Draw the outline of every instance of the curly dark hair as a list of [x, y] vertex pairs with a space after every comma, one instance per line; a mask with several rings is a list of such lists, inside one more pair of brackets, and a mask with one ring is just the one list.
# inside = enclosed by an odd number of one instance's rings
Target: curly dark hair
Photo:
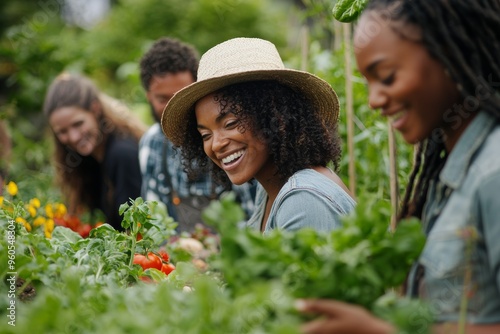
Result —
[[[276, 81], [253, 81], [230, 85], [215, 92], [215, 100], [221, 105], [221, 113], [232, 113], [240, 119], [240, 132], [250, 131], [269, 145], [270, 155], [277, 167], [276, 176], [285, 181], [297, 171], [315, 166], [326, 166], [331, 163], [337, 171], [341, 155], [341, 141], [336, 127], [327, 127], [312, 102], [301, 93]], [[210, 172], [216, 181], [226, 185], [230, 182], [224, 171], [211, 161], [204, 152], [202, 139], [198, 130], [194, 110], [191, 110], [186, 134], [181, 145], [183, 157], [185, 162], [184, 166], [189, 175], [194, 175], [201, 167], [204, 172]]]
[[148, 90], [151, 82], [151, 78], [155, 75], [163, 75], [169, 73], [177, 73], [187, 71], [191, 72], [192, 76], [196, 81], [199, 58], [199, 55], [195, 48], [190, 45], [173, 38], [168, 37], [164, 37], [157, 40], [147, 52], [145, 53], [140, 62], [140, 72], [141, 82], [144, 88]]
[[[468, 98], [475, 97], [480, 89], [483, 98], [477, 99], [476, 113], [481, 109], [500, 120], [500, 91], [499, 87], [500, 77], [500, 6], [500, 0], [422, 0], [414, 1], [392, 0], [371, 0], [364, 11], [368, 12], [373, 11], [379, 14], [383, 20], [390, 23], [394, 30], [404, 38], [410, 38], [405, 36], [401, 24], [409, 24], [421, 28], [421, 41], [431, 55], [443, 65], [456, 83], [465, 104]], [[448, 155], [442, 140], [430, 137], [419, 143], [416, 149], [416, 160], [408, 184], [399, 215], [399, 219], [411, 216], [421, 218], [423, 208], [427, 199], [427, 193], [431, 181], [437, 178], [445, 163]]]

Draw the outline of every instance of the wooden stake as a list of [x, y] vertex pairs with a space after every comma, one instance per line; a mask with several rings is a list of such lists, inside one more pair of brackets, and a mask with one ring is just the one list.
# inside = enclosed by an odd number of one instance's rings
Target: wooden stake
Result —
[[356, 176], [355, 167], [354, 134], [354, 122], [352, 77], [351, 54], [351, 24], [343, 24], [344, 46], [345, 77], [345, 92], [346, 104], [347, 126], [347, 149], [349, 157], [348, 174], [349, 172], [349, 186], [352, 196], [356, 197]]
[[308, 28], [307, 23], [304, 23], [301, 28], [301, 70], [303, 71], [307, 71], [308, 65], [309, 42], [309, 32]]
[[342, 24], [340, 21], [336, 20], [333, 21], [334, 29], [334, 43], [333, 50], [335, 51], [339, 50], [342, 44]]
[[389, 155], [389, 159], [390, 169], [389, 173], [390, 179], [390, 192], [392, 212], [391, 216], [390, 229], [391, 231], [395, 231], [397, 222], [396, 219], [398, 214], [399, 202], [398, 178], [397, 169], [397, 154], [395, 134], [394, 130], [391, 125], [388, 118], [388, 133]]

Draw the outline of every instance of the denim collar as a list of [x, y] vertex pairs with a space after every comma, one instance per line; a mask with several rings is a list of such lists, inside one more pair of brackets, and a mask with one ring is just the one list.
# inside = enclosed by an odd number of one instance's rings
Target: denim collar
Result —
[[458, 188], [463, 181], [466, 175], [471, 162], [472, 158], [485, 141], [496, 123], [496, 118], [485, 112], [480, 112], [469, 125], [464, 132], [451, 152], [443, 169], [440, 174], [440, 178], [441, 182], [454, 189]]

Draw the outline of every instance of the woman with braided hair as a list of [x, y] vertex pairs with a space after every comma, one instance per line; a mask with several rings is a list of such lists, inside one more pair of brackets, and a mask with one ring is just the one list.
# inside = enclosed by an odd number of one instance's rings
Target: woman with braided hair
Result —
[[[500, 195], [500, 151], [497, 146], [500, 141], [500, 0], [422, 0], [416, 1], [394, 0], [370, 0], [357, 26], [354, 40], [357, 65], [368, 82], [370, 107], [381, 110], [382, 116], [389, 117], [392, 126], [399, 131], [407, 142], [416, 145], [416, 160], [403, 201], [400, 218], [413, 217], [419, 218], [428, 237], [422, 254], [410, 272], [405, 287], [408, 296], [421, 298], [431, 306], [436, 323], [434, 333], [457, 333], [459, 328], [467, 333], [500, 333]], [[396, 328], [359, 307], [332, 300], [301, 300], [296, 304], [301, 311], [324, 315], [304, 325], [303, 333], [396, 333]]]

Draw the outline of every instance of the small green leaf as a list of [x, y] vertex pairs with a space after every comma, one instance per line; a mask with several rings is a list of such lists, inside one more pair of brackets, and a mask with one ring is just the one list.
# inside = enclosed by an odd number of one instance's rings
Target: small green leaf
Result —
[[335, 5], [332, 11], [334, 18], [341, 22], [347, 23], [355, 21], [360, 15], [366, 6], [369, 0], [339, 0]]
[[82, 237], [77, 233], [68, 228], [59, 226], [56, 226], [52, 234], [52, 240], [56, 240], [61, 243], [66, 242], [72, 244], [73, 244], [82, 239]]
[[124, 203], [120, 205], [119, 210], [119, 214], [122, 215], [123, 215], [124, 212], [128, 209], [130, 205], [128, 203]]

